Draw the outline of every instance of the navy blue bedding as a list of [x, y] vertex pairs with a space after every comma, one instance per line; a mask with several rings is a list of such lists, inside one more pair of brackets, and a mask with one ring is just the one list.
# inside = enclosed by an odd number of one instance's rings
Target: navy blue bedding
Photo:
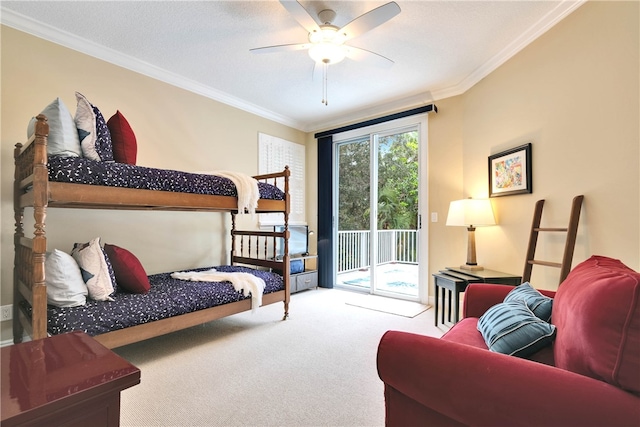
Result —
[[[244, 296], [242, 292], [237, 292], [229, 282], [200, 282], [179, 280], [171, 278], [168, 272], [148, 276], [152, 287], [147, 294], [134, 294], [121, 290], [116, 291], [112, 296], [115, 301], [98, 301], [87, 299], [86, 306], [65, 308], [48, 305], [48, 332], [53, 335], [72, 331], [83, 331], [92, 336], [199, 310], [251, 298]], [[283, 277], [275, 273], [238, 266], [220, 266], [215, 268], [221, 272], [249, 272], [263, 279], [265, 283], [264, 295], [284, 289]], [[198, 271], [212, 268], [207, 267], [191, 270]]]
[[[49, 181], [141, 189], [170, 191], [175, 192], [216, 195], [237, 197], [236, 188], [232, 181], [226, 178], [210, 175], [199, 174], [170, 170], [151, 168], [121, 163], [95, 161], [87, 158], [73, 157], [49, 156], [48, 161]], [[262, 182], [258, 183], [261, 199], [284, 200], [284, 193], [275, 186]]]

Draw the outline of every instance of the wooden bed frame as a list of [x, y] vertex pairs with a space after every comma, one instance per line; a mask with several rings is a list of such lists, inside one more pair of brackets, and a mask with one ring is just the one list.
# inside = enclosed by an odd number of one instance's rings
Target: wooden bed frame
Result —
[[[266, 244], [270, 241], [274, 250], [276, 238], [284, 238], [284, 253], [288, 254], [288, 221], [290, 209], [289, 180], [290, 172], [287, 166], [283, 172], [257, 176], [253, 177], [262, 181], [284, 179], [284, 200], [259, 200], [257, 213], [282, 213], [284, 217], [284, 232], [236, 230], [237, 198], [233, 197], [123, 188], [69, 183], [49, 182], [47, 164], [47, 138], [49, 131], [46, 117], [42, 114], [37, 116], [34, 136], [24, 144], [17, 143], [15, 148], [14, 203], [15, 226], [14, 243], [15, 248], [14, 269], [14, 316], [13, 327], [14, 343], [22, 342], [25, 331], [32, 339], [46, 338], [47, 334], [47, 299], [45, 279], [45, 261], [47, 246], [45, 224], [47, 208], [74, 208], [97, 209], [230, 212], [232, 216], [232, 235], [231, 263], [272, 269], [281, 272], [284, 280], [284, 290], [263, 295], [263, 305], [284, 301], [284, 320], [288, 317], [290, 294], [290, 260], [288, 255], [282, 260], [275, 260], [267, 254], [272, 249]], [[94, 338], [110, 349], [200, 324], [251, 309], [251, 298], [240, 301], [193, 312], [98, 335]], [[24, 210], [29, 207], [33, 208], [35, 232], [32, 238], [24, 236]], [[31, 315], [22, 307], [25, 301], [32, 307]]]

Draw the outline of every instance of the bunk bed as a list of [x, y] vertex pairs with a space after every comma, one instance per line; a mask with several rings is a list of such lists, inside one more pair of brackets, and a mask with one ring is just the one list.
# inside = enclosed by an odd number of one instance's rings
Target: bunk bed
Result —
[[[238, 198], [234, 186], [225, 178], [184, 173], [180, 180], [225, 182], [223, 194], [200, 194], [198, 188], [186, 190], [178, 188], [159, 190], [150, 185], [140, 185], [136, 188], [124, 188], [122, 183], [80, 183], [73, 175], [64, 171], [65, 163], [78, 160], [47, 156], [47, 140], [49, 129], [46, 116], [39, 114], [36, 118], [34, 135], [24, 144], [18, 143], [15, 148], [14, 203], [15, 224], [14, 293], [14, 311], [13, 334], [15, 343], [22, 342], [25, 333], [32, 339], [40, 339], [52, 334], [67, 332], [70, 326], [62, 327], [66, 322], [50, 322], [48, 316], [67, 316], [72, 310], [48, 306], [45, 276], [45, 263], [48, 248], [45, 226], [52, 227], [56, 224], [46, 224], [47, 208], [78, 208], [87, 209], [227, 212], [231, 214], [231, 266], [226, 271], [250, 271], [267, 282], [261, 305], [284, 302], [284, 321], [288, 316], [290, 293], [290, 261], [289, 254], [280, 259], [274, 257], [276, 240], [280, 239], [284, 247], [284, 254], [288, 254], [288, 221], [290, 207], [288, 166], [281, 172], [257, 176], [261, 197], [258, 201], [256, 213], [282, 213], [284, 228], [280, 231], [237, 230]], [[113, 348], [172, 332], [252, 309], [252, 298], [231, 289], [225, 291], [231, 298], [213, 297], [220, 305], [202, 307], [197, 306], [172, 313], [170, 317], [148, 316], [137, 324], [130, 326], [120, 323], [107, 329], [86, 327], [85, 331], [107, 347]], [[169, 282], [172, 287], [159, 297], [164, 299], [176, 289], [188, 289], [190, 281], [179, 284], [166, 273], [148, 276], [153, 288], [156, 283]], [[33, 237], [26, 236], [23, 223], [26, 207], [33, 210], [34, 228]], [[118, 305], [118, 291], [113, 302], [94, 301], [86, 306]], [[122, 292], [123, 304], [138, 304], [130, 301], [137, 296]], [[169, 171], [142, 168], [148, 173], [164, 173]], [[94, 162], [91, 167], [104, 167]], [[201, 284], [192, 288], [203, 289]], [[53, 172], [54, 166], [62, 169]]]

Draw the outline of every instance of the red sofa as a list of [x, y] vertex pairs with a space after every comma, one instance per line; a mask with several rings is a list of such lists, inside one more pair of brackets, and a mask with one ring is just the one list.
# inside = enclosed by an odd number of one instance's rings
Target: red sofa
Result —
[[471, 284], [465, 292], [464, 318], [456, 324], [440, 339], [397, 331], [388, 331], [380, 341], [377, 359], [378, 373], [384, 384], [387, 426], [598, 426], [640, 426], [640, 275], [617, 260], [595, 255], [574, 268], [556, 292], [540, 291], [553, 299], [551, 324], [556, 326], [556, 335], [553, 343], [527, 359], [490, 351], [477, 327], [479, 318], [489, 308], [502, 301], [512, 288], [504, 285]]

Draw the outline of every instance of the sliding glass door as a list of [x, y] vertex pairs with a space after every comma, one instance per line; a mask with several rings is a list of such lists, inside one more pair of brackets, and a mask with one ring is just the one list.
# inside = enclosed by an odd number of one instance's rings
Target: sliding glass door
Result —
[[367, 134], [366, 136], [336, 144], [336, 176], [337, 214], [333, 216], [337, 219], [337, 252], [337, 272], [336, 283], [357, 290], [370, 292], [371, 280], [370, 266], [371, 250], [371, 223], [370, 219], [371, 181], [371, 141]]
[[389, 124], [387, 129], [375, 129], [359, 135], [347, 135], [335, 144], [334, 157], [336, 210], [334, 227], [337, 259], [336, 282], [338, 286], [370, 293], [415, 300], [419, 299], [419, 260], [420, 238], [419, 227], [420, 127], [418, 123], [396, 128]]

